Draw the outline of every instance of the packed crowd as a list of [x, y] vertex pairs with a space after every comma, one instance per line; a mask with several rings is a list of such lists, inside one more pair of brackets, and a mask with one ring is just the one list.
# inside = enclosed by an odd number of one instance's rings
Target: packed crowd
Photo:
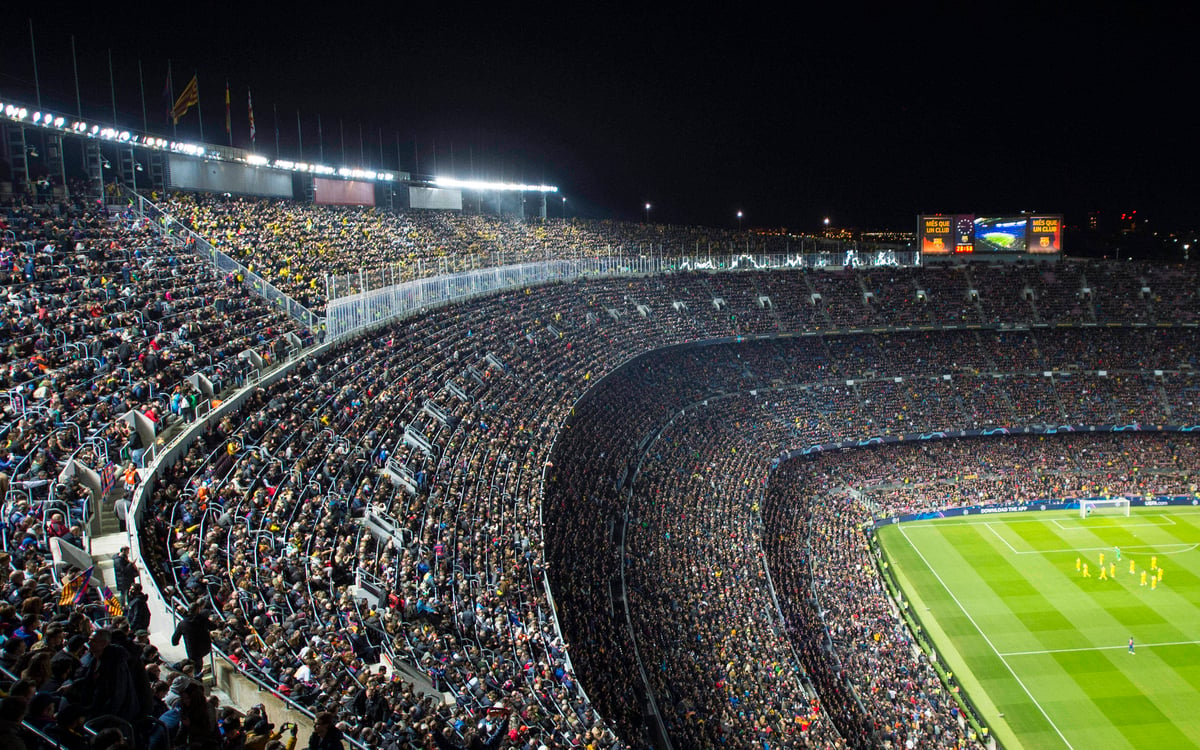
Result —
[[[837, 745], [826, 716], [852, 741], [960, 745], [971, 736], [929, 665], [910, 658], [910, 638], [891, 614], [880, 582], [868, 579], [852, 592], [875, 601], [879, 647], [870, 663], [832, 655], [823, 648], [822, 623], [806, 606], [806, 595], [792, 602], [797, 617], [809, 617], [804, 637], [782, 642], [763, 614], [773, 610], [762, 584], [761, 527], [755, 514], [770, 460], [782, 449], [836, 439], [1025, 423], [1021, 395], [1033, 383], [1048, 382], [1053, 396], [1058, 381], [974, 371], [996, 347], [980, 345], [973, 335], [941, 333], [927, 364], [933, 369], [957, 361], [953, 376], [881, 378], [887, 372], [916, 372], [919, 360], [901, 354], [909, 346], [918, 351], [923, 335], [798, 339], [669, 351], [641, 359], [611, 376], [573, 411], [554, 453], [555, 468], [544, 502], [552, 584], [564, 611], [583, 610], [589, 614], [563, 623], [569, 642], [583, 646], [576, 654], [582, 674], [611, 674], [589, 693], [604, 715], [613, 717], [623, 735], [649, 722], [641, 708], [650, 694], [677, 746], [695, 747], [768, 741], [780, 744]], [[890, 488], [930, 507], [989, 501], [981, 497], [959, 498], [936, 481], [943, 474], [988, 461], [990, 442], [944, 441], [973, 453], [973, 461], [957, 455], [900, 474], [932, 478], [919, 486]], [[1040, 332], [1048, 351], [1070, 352], [1071, 361], [1088, 361], [1133, 343], [1097, 335], [1095, 350], [1058, 344], [1054, 333]], [[1100, 412], [1106, 424], [1121, 407], [1119, 386], [1108, 409], [1058, 410], [1041, 422], [1082, 423]], [[849, 662], [861, 667], [860, 678], [879, 673], [878, 660], [888, 659], [890, 681], [875, 680], [869, 690], [849, 689], [841, 676]], [[867, 550], [855, 548], [848, 532], [825, 536], [821, 553], [846, 563]], [[790, 567], [804, 566], [816, 556], [794, 540], [807, 537], [784, 534]], [[883, 453], [855, 452], [882, 457], [872, 464], [880, 484], [897, 475], [897, 464]], [[825, 713], [806, 711], [805, 670]], [[882, 500], [872, 494], [863, 499], [857, 520], [865, 522]], [[847, 649], [865, 626], [855, 621], [852, 633], [843, 627], [838, 643]], [[1151, 421], [1167, 419], [1167, 403], [1155, 396]], [[834, 374], [853, 377], [856, 370], [871, 372], [872, 378], [837, 384]], [[797, 373], [829, 380], [791, 389]], [[644, 683], [626, 667], [635, 653], [645, 669]], [[784, 388], [729, 400], [722, 393], [755, 391], [772, 385]], [[1117, 379], [1090, 379], [1092, 393], [1104, 393]], [[1059, 480], [1043, 489], [1069, 497], [1069, 487]], [[690, 404], [693, 408], [658, 436], [655, 432]], [[1015, 488], [999, 483], [990, 489], [998, 499]], [[1141, 491], [1107, 478], [1106, 489]], [[1097, 438], [1094, 450], [1120, 440]], [[578, 549], [610, 550], [602, 554], [578, 555]]]
[[64, 513], [48, 506], [17, 503], [4, 518], [0, 573], [0, 745], [9, 750], [122, 750], [147, 747], [153, 750], [251, 748], [278, 750], [295, 747], [296, 726], [274, 726], [260, 706], [246, 713], [220, 704], [200, 677], [205, 668], [203, 644], [209, 632], [195, 623], [206, 622], [199, 610], [176, 630], [176, 640], [185, 639], [189, 658], [168, 664], [150, 642], [151, 610], [127, 548], [116, 557], [111, 589], [93, 567], [85, 571], [55, 561], [49, 539], [80, 545], [78, 526], [66, 530]]
[[797, 461], [801, 484], [810, 496], [860, 502], [875, 519], [917, 513], [937, 508], [1078, 499], [1087, 497], [1181, 495], [1193, 494], [1197, 485], [1200, 444], [1190, 433], [1147, 433], [1132, 441], [1117, 433], [1059, 434], [934, 441], [833, 454], [814, 454]]
[[[770, 458], [787, 446], [967, 425], [1195, 420], [1190, 331], [1178, 328], [909, 332], [814, 336], [644, 355], [624, 371], [617, 366], [648, 351], [701, 339], [880, 324], [1091, 322], [1105, 318], [1089, 265], [1010, 270], [1014, 291], [967, 269], [666, 276], [581, 282], [506, 293], [423, 314], [308, 359], [212, 425], [154, 484], [141, 552], [173, 598], [211, 608], [218, 644], [231, 661], [364, 744], [400, 747], [504, 735], [514, 747], [638, 744], [647, 728], [641, 697], [662, 696], [657, 709], [683, 744], [787, 738], [784, 743], [837, 744], [841, 716], [857, 717], [848, 701], [815, 707], [838, 683], [806, 664], [802, 651], [771, 618], [759, 586], [761, 525], [747, 512]], [[247, 292], [236, 275], [216, 277], [137, 219], [76, 209], [64, 216], [15, 209], [7, 214], [5, 345], [17, 347], [8, 361], [2, 478], [8, 504], [44, 505], [51, 487], [66, 498], [68, 533], [83, 492], [49, 482], [72, 453], [88, 462], [142, 451], [113, 420], [132, 407], [167, 425], [194, 405], [183, 377], [200, 370], [225, 387], [240, 384], [247, 347], [270, 361], [287, 353], [281, 333], [295, 328]], [[201, 232], [242, 260], [319, 307], [322, 291], [311, 271], [371, 256], [391, 264], [444, 256], [442, 269], [529, 247], [535, 225], [471, 226], [465, 217], [376, 217], [371, 212], [192, 197], [178, 202]], [[1178, 294], [1126, 295], [1118, 308], [1137, 322], [1184, 318], [1190, 271], [1171, 275], [1130, 265], [1095, 273], [1106, 284], [1162, 284]], [[771, 401], [739, 396], [726, 411], [688, 415], [667, 443], [653, 435], [687, 403], [773, 386]], [[422, 694], [413, 683], [375, 665], [388, 659], [413, 665], [450, 703]], [[586, 254], [633, 231], [568, 224], [554, 232], [598, 232], [578, 241]], [[621, 570], [617, 530], [634, 551], [628, 600], [613, 600]], [[371, 512], [396, 529], [382, 538], [353, 521]], [[698, 566], [688, 553], [699, 536], [720, 566]], [[611, 372], [612, 387], [574, 407], [575, 400]], [[649, 669], [645, 682], [628, 671], [635, 648]], [[657, 619], [693, 609], [704, 614], [691, 624]], [[355, 584], [359, 578], [381, 583], [378, 601]], [[393, 255], [392, 236], [410, 241], [409, 255]], [[658, 445], [636, 482], [642, 450]], [[725, 618], [742, 624], [731, 634], [715, 628]], [[662, 580], [679, 581], [679, 593], [667, 596]], [[635, 628], [613, 615], [628, 606]], [[714, 436], [712, 448], [695, 445], [699, 435]], [[562, 611], [568, 644], [557, 635]], [[723, 513], [697, 512], [701, 501]]]
[[572, 258], [602, 255], [784, 253], [791, 247], [787, 238], [744, 234], [709, 228], [574, 219], [569, 221], [521, 221], [480, 214], [414, 210], [399, 214], [370, 207], [315, 206], [250, 198], [177, 193], [163, 205], [169, 214], [312, 310], [324, 308], [327, 276], [338, 278], [330, 292], [341, 295], [426, 276], [481, 267], [555, 258]]
[[[1008, 391], [994, 384], [988, 347], [975, 332], [945, 332], [934, 345], [928, 333], [806, 337], [740, 346], [728, 344], [643, 357], [611, 376], [613, 395], [591, 438], [577, 415], [559, 438], [563, 458], [550, 459], [557, 427], [593, 382], [636, 354], [683, 341], [692, 329], [639, 315], [635, 310], [653, 291], [611, 279], [514, 292], [432, 312], [389, 327], [358, 345], [312, 358], [277, 383], [257, 391], [238, 413], [218, 422], [162, 478], [152, 503], [154, 547], [144, 551], [183, 599], [208, 601], [223, 618], [218, 643], [236, 662], [303, 706], [338, 713], [352, 737], [418, 744], [429, 731], [448, 726], [455, 735], [498, 728], [478, 723], [499, 705], [518, 714], [504, 725], [518, 745], [615, 742], [591, 709], [593, 703], [629, 741], [639, 742], [646, 727], [639, 698], [646, 690], [627, 670], [633, 644], [621, 619], [605, 616], [619, 564], [612, 551], [614, 520], [622, 517], [622, 489], [633, 479], [635, 447], [683, 405], [725, 392], [796, 383], [798, 373], [823, 380], [788, 390], [787, 409], [771, 414], [780, 437], [737, 446], [759, 468], [782, 447], [861, 436], [865, 425], [886, 423], [894, 401], [862, 394], [892, 373], [952, 367], [950, 387], [942, 377], [913, 378], [914, 387], [944, 405], [904, 429], [959, 426], [972, 414], [988, 425], [1019, 420]], [[788, 710], [744, 720], [737, 711], [690, 736], [699, 743], [721, 736], [757, 737], [810, 725], [825, 726], [787, 657], [768, 662], [780, 684], [757, 696], [787, 696]], [[413, 664], [458, 699], [453, 707], [433, 705], [407, 682], [371, 668], [382, 653]], [[680, 695], [659, 708], [681, 729], [713, 707], [694, 695]], [[660, 571], [651, 569], [630, 602], [646, 624], [663, 605], [651, 585]], [[397, 541], [382, 541], [347, 521], [371, 511], [399, 525]], [[359, 571], [386, 583], [387, 599], [367, 603], [353, 584]], [[544, 581], [547, 572], [563, 613], [571, 655], [557, 635]], [[754, 642], [774, 655], [788, 643], [751, 618]], [[662, 653], [661, 680], [686, 683], [678, 660]], [[374, 722], [354, 720], [366, 694], [375, 699]], [[1031, 333], [1019, 343], [1058, 341], [1053, 329]], [[543, 470], [551, 477], [543, 509], [538, 507]], [[1091, 352], [1054, 346], [1087, 365]], [[607, 676], [582, 686], [573, 675], [577, 665], [583, 674]], [[1150, 329], [1142, 335], [1172, 339], [1172, 329]], [[1143, 357], [1159, 357], [1168, 347], [1142, 347]], [[411, 480], [411, 491], [388, 480], [388, 473]], [[1137, 338], [1110, 347], [1137, 347]], [[588, 446], [577, 458], [568, 446]], [[860, 371], [874, 374], [846, 385]]]
[[232, 278], [215, 273], [186, 249], [162, 240], [145, 222], [131, 216], [112, 214], [84, 205], [41, 207], [19, 206], [0, 212], [0, 283], [5, 299], [0, 311], [0, 342], [5, 354], [0, 380], [5, 399], [0, 404], [0, 480], [4, 491], [17, 490], [30, 502], [46, 499], [69, 458], [76, 458], [99, 471], [108, 462], [124, 467], [151, 447], [119, 417], [136, 409], [162, 431], [175, 421], [190, 416], [202, 397], [185, 379], [200, 372], [221, 387], [238, 385], [250, 367], [238, 354], [250, 349], [269, 361], [282, 357], [288, 348], [284, 334], [298, 329]]
[[[819, 248], [818, 240], [738, 233], [710, 228], [601, 221], [520, 221], [476, 214], [417, 210], [393, 213], [374, 208], [334, 207], [226, 196], [173, 194], [163, 207], [172, 216], [315, 312], [323, 311], [328, 295], [341, 296], [434, 274], [534, 260], [612, 255], [715, 256], [795, 253]], [[731, 307], [726, 312], [755, 330], [821, 330], [890, 325], [898, 326], [1092, 323], [1116, 320], [1128, 323], [1196, 321], [1196, 270], [1134, 263], [1076, 263], [1066, 262], [835, 271], [728, 274], [719, 284]], [[712, 304], [713, 295], [703, 295], [687, 302], [694, 315]], [[693, 291], [705, 291], [705, 282], [696, 280]], [[761, 296], [772, 300], [770, 308], [759, 304]], [[327, 291], [326, 276], [336, 278]]]

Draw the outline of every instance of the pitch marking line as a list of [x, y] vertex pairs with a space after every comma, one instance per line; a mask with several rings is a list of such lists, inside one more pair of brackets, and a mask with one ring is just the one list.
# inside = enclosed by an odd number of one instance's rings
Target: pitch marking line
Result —
[[[1003, 657], [1034, 655], [1043, 655], [1059, 653], [1118, 650], [1116, 651], [1127, 650], [1128, 645], [1116, 645], [1114, 646], [1104, 646], [1069, 648], [1013, 652], [1007, 652], [999, 655]], [[1200, 645], [1200, 640], [1187, 641], [1135, 644], [1135, 648], [1147, 648], [1181, 646], [1193, 646]]]
[[[971, 525], [983, 525], [1005, 545], [1013, 554], [1020, 555], [1088, 552], [1095, 551], [1107, 551], [1113, 548], [1109, 546], [1082, 548], [1052, 549], [1048, 550], [1037, 549], [1021, 551], [1017, 549], [989, 522]], [[1120, 548], [1125, 551], [1153, 550], [1165, 553], [1169, 550], [1178, 553], [1188, 552], [1200, 548], [1200, 543], [1189, 544], [1185, 543], [1169, 543], [1157, 545], [1128, 545]]]
[[[1082, 525], [1084, 519], [1053, 519], [1052, 521], [1061, 531], [1094, 531], [1095, 529], [1091, 526]], [[1178, 524], [1174, 520], [1162, 515], [1143, 515], [1142, 518], [1158, 518], [1163, 519], [1166, 523], [1122, 523], [1118, 526], [1112, 526], [1112, 528], [1160, 527], [1174, 526]], [[1074, 525], [1063, 525], [1063, 521], [1074, 521]]]
[[1001, 661], [1067, 747], [1074, 750], [1073, 747], [1042, 706], [1036, 699], [1002, 654], [998, 651], [988, 636], [978, 625], [969, 611], [962, 604], [937, 571], [928, 561], [921, 550], [912, 543], [907, 534], [902, 524], [899, 530], [929, 570], [938, 581], [996, 655]]
[[1002, 542], [1006, 545], [1013, 554], [1023, 554], [1015, 548], [1009, 541], [994, 528], [991, 523], [984, 523], [985, 527]]
[[[1170, 544], [1121, 546], [1121, 551], [1156, 551], [1165, 553], [1169, 551], [1179, 554], [1197, 549], [1200, 544], [1172, 543]], [[1060, 549], [1052, 550], [1036, 550], [1024, 552], [1019, 552], [1016, 554], [1044, 554], [1101, 551], [1111, 551], [1113, 546], [1103, 546], [1101, 547]]]
[[[1070, 519], [1051, 519], [1027, 516], [1049, 516], [1059, 511], [1026, 511], [1021, 513], [997, 514], [973, 514], [969, 516], [956, 516], [949, 519], [933, 519], [922, 521], [910, 521], [895, 525], [901, 525], [907, 528], [917, 528], [940, 527], [944, 525], [941, 521], [953, 519], [955, 523], [949, 524], [957, 526], [984, 525], [988, 523], [998, 522], [1002, 517], [1006, 525], [1021, 523], [1036, 523], [1043, 524], [1056, 520], [1073, 520], [1080, 521], [1077, 516], [1077, 511], [1072, 511], [1075, 515]], [[1191, 506], [1180, 506], [1180, 510], [1173, 511], [1172, 516], [1195, 516], [1200, 515], [1200, 510], [1193, 510]], [[1134, 512], [1130, 518], [1142, 516], [1159, 517], [1167, 518], [1163, 513], [1149, 514]], [[980, 519], [967, 521], [961, 520], [965, 518]], [[1085, 529], [1089, 527], [1077, 526], [1076, 529]], [[1125, 524], [1120, 526], [1112, 528], [1124, 528]], [[1154, 526], [1167, 524], [1148, 524]]]

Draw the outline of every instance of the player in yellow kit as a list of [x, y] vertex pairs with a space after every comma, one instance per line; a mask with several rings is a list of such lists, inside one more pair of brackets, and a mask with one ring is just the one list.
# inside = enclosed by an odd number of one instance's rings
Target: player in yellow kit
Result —
[[1157, 573], [1157, 581], [1162, 581], [1163, 577], [1163, 568], [1159, 567]]
[[1100, 553], [1099, 554], [1099, 565], [1102, 566], [1104, 565], [1105, 554], [1102, 552]]
[[1156, 589], [1158, 580], [1155, 576], [1150, 579], [1152, 590]]
[[1157, 567], [1157, 558], [1156, 556], [1152, 556], [1150, 567], [1151, 570], [1155, 570]]
[[1076, 568], [1077, 572], [1081, 570], [1081, 558], [1077, 557], [1075, 563], [1076, 561]]
[[1109, 570], [1109, 576], [1115, 579], [1115, 573], [1116, 567], [1115, 563], [1110, 563]]
[[1147, 572], [1143, 570], [1141, 574], [1140, 581], [1140, 586], [1145, 587], [1147, 584]]
[[1099, 576], [1099, 580], [1107, 580], [1108, 578], [1106, 570], [1107, 570], [1102, 564], [1099, 568], [1100, 572]]
[[1134, 574], [1136, 572], [1135, 568], [1136, 568], [1134, 560], [1131, 559], [1129, 565], [1129, 570], [1130, 574]]
[[1082, 567], [1082, 577], [1091, 577], [1088, 564], [1084, 563]]

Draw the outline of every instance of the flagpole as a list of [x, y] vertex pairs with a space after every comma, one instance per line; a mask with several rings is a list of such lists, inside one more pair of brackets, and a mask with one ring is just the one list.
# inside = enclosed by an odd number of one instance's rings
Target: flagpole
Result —
[[275, 135], [275, 147], [276, 145], [275, 157], [278, 161], [280, 157], [279, 132], [279, 127], [277, 109], [277, 105], [273, 103], [273, 119]]
[[319, 156], [319, 160], [322, 164], [324, 163], [323, 144], [323, 133], [320, 113], [318, 113], [318, 134]]
[[[76, 97], [77, 101], [77, 115], [79, 120], [83, 120], [80, 89], [77, 62], [75, 39], [74, 35], [71, 35], [72, 57]], [[82, 166], [86, 170], [88, 166], [86, 149], [81, 150]]]
[[[169, 116], [172, 111], [176, 100], [174, 95], [171, 62], [168, 58], [168, 77], [167, 75], [169, 94], [169, 99], [167, 103]], [[177, 139], [177, 123], [172, 115], [172, 133], [173, 139]]]
[[110, 81], [110, 91], [113, 114], [113, 121], [114, 129], [117, 125], [118, 118], [115, 100], [115, 86], [112, 61], [111, 48], [108, 48], [108, 65]]
[[254, 117], [252, 101], [252, 92], [248, 87], [247, 91], [248, 115], [250, 142], [250, 150], [254, 152], [256, 143], [256, 133], [257, 131]]
[[139, 57], [138, 61], [139, 89], [143, 113], [143, 129], [147, 134], [149, 130], [148, 123], [144, 84], [142, 62]]
[[227, 132], [228, 144], [232, 149], [233, 143], [231, 121], [231, 107], [229, 83], [227, 78], [226, 82], [225, 99], [225, 124]]
[[198, 72], [194, 70], [194, 79], [196, 82], [196, 96], [197, 100], [196, 105], [198, 115], [198, 119], [200, 131], [200, 140], [202, 144], [205, 140], [204, 136], [202, 112], [198, 90]]
[[304, 158], [302, 132], [302, 126], [300, 114], [300, 110], [297, 108], [297, 127], [298, 133], [299, 153], [300, 159], [302, 162]]
[[39, 111], [42, 107], [42, 103], [40, 91], [40, 84], [38, 74], [36, 50], [33, 23], [31, 17], [29, 20], [29, 27], [31, 46], [31, 50], [35, 86], [36, 100]]
[[77, 102], [77, 114], [79, 119], [83, 120], [80, 89], [79, 82], [77, 63], [75, 40], [75, 36], [71, 34], [72, 58], [73, 68], [75, 83], [75, 90]]

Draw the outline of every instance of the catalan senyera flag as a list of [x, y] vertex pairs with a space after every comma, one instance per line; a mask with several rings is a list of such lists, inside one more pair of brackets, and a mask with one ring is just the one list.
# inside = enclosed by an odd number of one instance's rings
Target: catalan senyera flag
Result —
[[191, 107], [198, 105], [199, 101], [198, 92], [198, 76], [194, 74], [177, 99], [172, 109], [171, 113], [174, 123], [178, 123], [179, 119], [185, 115]]
[[118, 598], [109, 587], [105, 586], [102, 589], [104, 604], [110, 617], [118, 617], [123, 615], [123, 609]]
[[248, 106], [249, 128], [251, 145], [253, 146], [255, 141], [256, 133], [255, 121], [252, 100], [252, 96], [250, 90], [248, 89], [247, 97], [248, 99]]
[[226, 82], [225, 101], [225, 127], [228, 135], [231, 133], [231, 109], [230, 90], [228, 81]]
[[73, 604], [77, 604], [83, 600], [86, 594], [87, 587], [93, 573], [94, 566], [91, 566], [81, 573], [67, 580], [64, 584], [60, 595], [59, 606], [67, 606]]

